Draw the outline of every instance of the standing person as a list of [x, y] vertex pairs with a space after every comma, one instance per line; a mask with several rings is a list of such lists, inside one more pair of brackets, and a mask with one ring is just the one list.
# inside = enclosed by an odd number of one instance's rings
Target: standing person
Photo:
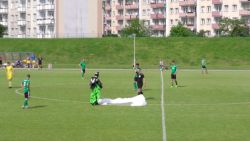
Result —
[[2, 64], [3, 64], [1, 55], [0, 58], [0, 68], [2, 68]]
[[164, 63], [163, 60], [160, 60], [159, 64], [160, 68], [160, 71], [164, 71], [165, 69]]
[[141, 71], [140, 69], [139, 71], [137, 71], [135, 76], [134, 79], [134, 80], [137, 84], [138, 88], [137, 93], [138, 95], [143, 94], [142, 90], [144, 79], [144, 75]]
[[[137, 77], [138, 73], [136, 72], [139, 72], [141, 69], [139, 63], [135, 63], [137, 64], [133, 65], [133, 67], [135, 74], [134, 78]], [[134, 90], [138, 90], [138, 86], [136, 80], [135, 82], [135, 78], [133, 84]]]
[[79, 65], [80, 65], [81, 72], [81, 76], [83, 79], [85, 74], [86, 68], [86, 63], [84, 59], [82, 59], [82, 60]]
[[43, 65], [43, 59], [40, 55], [38, 58], [38, 69], [42, 69], [43, 68], [42, 63]]
[[89, 84], [90, 86], [91, 91], [90, 98], [90, 104], [93, 105], [98, 105], [98, 100], [100, 99], [101, 91], [102, 87], [103, 89], [102, 83], [99, 78], [99, 72], [96, 72], [92, 78], [91, 79]]
[[28, 101], [30, 94], [30, 74], [27, 74], [27, 75], [26, 79], [23, 80], [21, 84], [22, 88], [23, 88], [24, 96], [25, 99], [22, 107], [23, 108], [27, 109], [29, 106]]
[[10, 62], [7, 62], [6, 71], [6, 78], [7, 76], [8, 84], [9, 88], [12, 88], [12, 81], [14, 73], [14, 69], [12, 65], [11, 66]]
[[172, 82], [171, 89], [173, 86], [175, 81], [176, 86], [174, 87], [178, 87], [178, 84], [176, 79], [177, 67], [174, 60], [173, 60], [170, 66], [171, 72], [171, 78]]
[[206, 61], [205, 58], [202, 58], [201, 62], [201, 66], [202, 72], [200, 73], [204, 74], [204, 71], [207, 75], [208, 73], [206, 65]]

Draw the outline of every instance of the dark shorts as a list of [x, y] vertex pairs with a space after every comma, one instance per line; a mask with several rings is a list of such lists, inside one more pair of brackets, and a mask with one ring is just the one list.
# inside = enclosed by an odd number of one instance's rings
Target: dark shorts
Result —
[[27, 98], [29, 98], [29, 93], [27, 91], [25, 94], [24, 92], [24, 97]]
[[142, 88], [143, 87], [143, 83], [137, 83], [138, 88]]
[[176, 74], [171, 74], [171, 79], [176, 79]]
[[202, 68], [205, 69], [207, 67], [204, 65], [202, 65]]
[[82, 69], [82, 73], [85, 73], [85, 69]]

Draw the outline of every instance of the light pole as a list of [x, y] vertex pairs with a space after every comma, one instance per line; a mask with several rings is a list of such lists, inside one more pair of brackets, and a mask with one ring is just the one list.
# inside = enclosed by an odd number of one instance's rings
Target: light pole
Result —
[[134, 66], [135, 68], [136, 60], [136, 56], [135, 58], [136, 53], [135, 48], [135, 40], [136, 34], [132, 34], [132, 35], [134, 39], [134, 47], [133, 45], [134, 51]]
[[135, 43], [136, 34], [132, 34], [127, 37], [132, 38], [133, 38], [134, 42], [133, 43], [133, 64], [135, 68], [136, 60], [136, 56], [135, 58], [136, 54]]

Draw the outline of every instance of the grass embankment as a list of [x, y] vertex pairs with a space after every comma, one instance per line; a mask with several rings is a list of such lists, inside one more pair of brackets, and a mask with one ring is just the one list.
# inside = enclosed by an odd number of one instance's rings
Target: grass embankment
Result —
[[[139, 61], [144, 68], [157, 68], [160, 58], [164, 59], [168, 63], [174, 58], [177, 62], [178, 66], [182, 68], [200, 68], [200, 61], [202, 57], [206, 57], [209, 68], [222, 68], [245, 69], [249, 69], [250, 63], [250, 38], [136, 38], [136, 58], [138, 63]], [[0, 52], [33, 52], [37, 54], [41, 54], [45, 59], [45, 63], [51, 63], [57, 67], [78, 67], [77, 65], [82, 57], [86, 58], [88, 67], [91, 68], [130, 68], [133, 61], [133, 38], [102, 38], [100, 39], [0, 39]]]

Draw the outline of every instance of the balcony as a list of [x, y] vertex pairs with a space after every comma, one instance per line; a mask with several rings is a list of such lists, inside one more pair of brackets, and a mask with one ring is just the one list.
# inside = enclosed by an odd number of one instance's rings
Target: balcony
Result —
[[221, 11], [213, 11], [212, 14], [213, 17], [222, 17], [222, 15]]
[[117, 15], [116, 18], [118, 20], [123, 20], [123, 15]]
[[17, 35], [17, 38], [25, 38], [26, 36], [26, 34], [25, 33], [21, 33]]
[[107, 11], [110, 11], [111, 9], [111, 5], [107, 4], [105, 7], [106, 12]]
[[246, 9], [244, 10], [240, 10], [240, 12], [239, 12], [241, 16], [250, 16], [250, 10]]
[[124, 6], [122, 5], [116, 5], [116, 9], [120, 10], [124, 8]]
[[105, 29], [109, 31], [111, 30], [111, 26], [110, 25], [106, 25], [108, 26], [105, 26]]
[[157, 13], [155, 14], [151, 14], [151, 18], [154, 19], [165, 19], [166, 18], [165, 14], [161, 13]]
[[166, 30], [166, 26], [164, 25], [153, 25], [151, 26], [152, 30], [157, 30], [162, 31]]
[[6, 21], [0, 21], [0, 24], [4, 26], [8, 26], [8, 22]]
[[17, 11], [20, 12], [26, 12], [26, 8], [24, 7], [18, 7]]
[[54, 24], [54, 19], [37, 19], [37, 24], [40, 25], [50, 24]]
[[250, 0], [240, 0], [241, 3], [250, 3]]
[[117, 28], [116, 29], [117, 31], [121, 31], [122, 30], [122, 26], [120, 25], [115, 27]]
[[0, 8], [0, 12], [1, 14], [4, 13], [8, 13], [8, 9], [6, 8]]
[[53, 33], [39, 33], [35, 36], [38, 38], [55, 38], [55, 34]]
[[105, 18], [107, 20], [111, 20], [111, 16], [110, 15], [106, 15]]
[[26, 21], [24, 20], [18, 20], [17, 23], [18, 26], [22, 26], [26, 25]]
[[140, 18], [138, 16], [138, 15], [126, 15], [125, 18], [127, 20], [132, 20]]
[[42, 4], [44, 5], [39, 5], [37, 6], [37, 10], [54, 10], [55, 9], [55, 5], [53, 4]]
[[212, 0], [212, 4], [222, 4], [222, 0]]
[[186, 13], [179, 13], [179, 16], [183, 18], [186, 17], [195, 17], [196, 16], [196, 12], [190, 12]]
[[164, 6], [165, 8], [164, 3], [151, 3], [150, 6], [151, 4], [151, 8], [164, 8]]
[[179, 1], [179, 5], [182, 6], [189, 6], [196, 5], [196, 0], [189, 0], [187, 1]]
[[129, 4], [124, 7], [127, 9], [139, 9], [139, 5], [137, 4]]
[[218, 23], [214, 23], [213, 25], [212, 23], [212, 28], [216, 30], [220, 29], [219, 28], [219, 24]]

